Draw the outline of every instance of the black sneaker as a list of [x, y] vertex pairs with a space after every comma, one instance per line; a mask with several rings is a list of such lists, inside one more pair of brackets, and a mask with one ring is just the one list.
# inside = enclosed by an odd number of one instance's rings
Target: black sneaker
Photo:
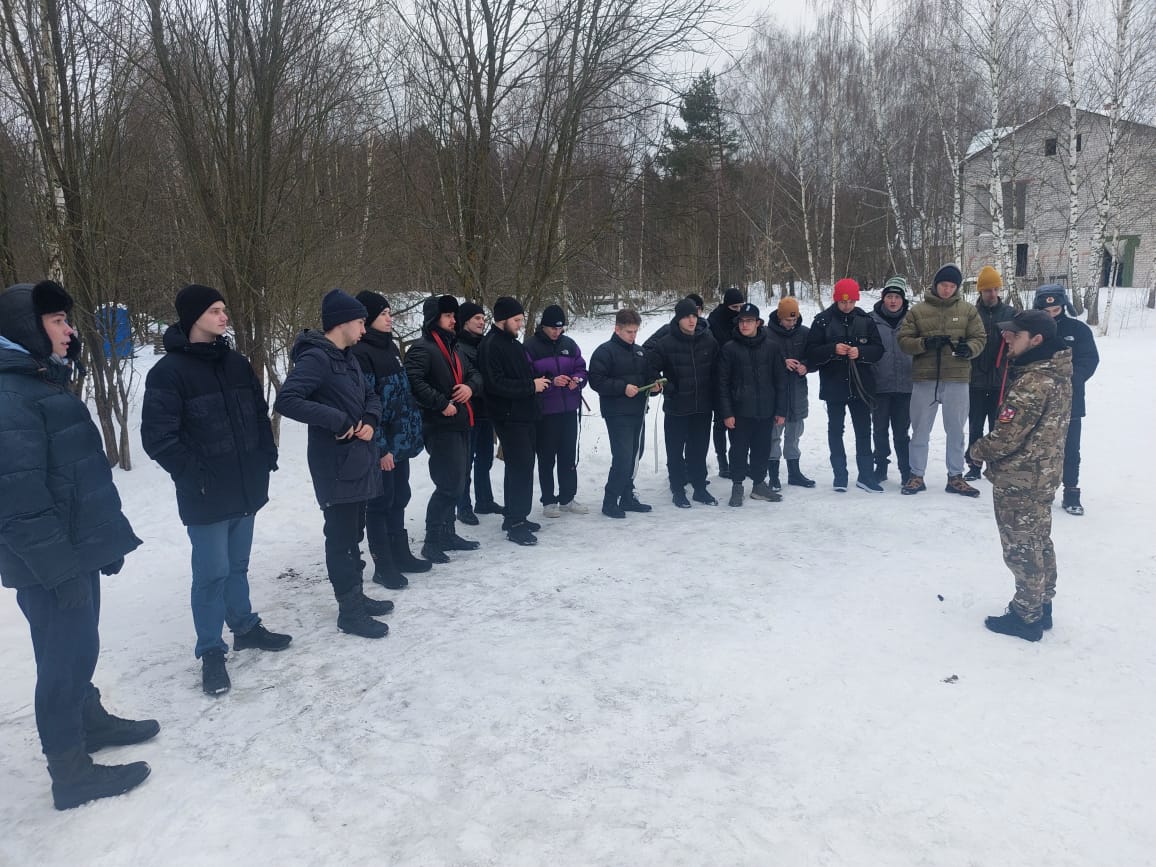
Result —
[[857, 480], [856, 487], [870, 493], [883, 493], [884, 491], [883, 487], [875, 481], [870, 479], [860, 477]]
[[1005, 614], [998, 616], [990, 616], [985, 619], [985, 627], [994, 632], [1019, 638], [1033, 642], [1041, 640], [1043, 630], [1040, 622], [1028, 623], [1022, 620], [1009, 606]]
[[672, 502], [677, 508], [687, 509], [691, 508], [691, 504], [686, 495], [685, 490], [674, 491], [672, 495]]
[[467, 540], [457, 535], [451, 523], [445, 527], [440, 537], [440, 548], [444, 551], [472, 551], [480, 548], [480, 542], [473, 540]]
[[970, 482], [980, 480], [982, 477], [982, 467], [974, 465], [969, 465], [968, 471], [963, 476], [964, 480]]
[[718, 500], [711, 495], [705, 488], [701, 488], [694, 491], [692, 498], [695, 502], [705, 505], [712, 506], [718, 506]]
[[258, 624], [244, 634], [234, 635], [234, 651], [246, 649], [257, 649], [276, 652], [285, 649], [292, 642], [292, 637], [286, 634], [280, 634], [269, 631], [259, 622]]
[[202, 674], [203, 690], [206, 694], [214, 697], [227, 693], [231, 687], [231, 682], [226, 669], [224, 652], [220, 650], [211, 650], [202, 655]]
[[529, 527], [527, 522], [522, 522], [507, 529], [507, 539], [519, 545], [526, 546], [532, 546], [537, 544], [538, 540]]
[[621, 508], [617, 502], [607, 500], [603, 504], [601, 511], [605, 516], [616, 519], [624, 519], [626, 515], [625, 511]]
[[471, 526], [476, 526], [480, 523], [479, 519], [471, 507], [462, 507], [457, 509], [456, 516], [458, 521]]
[[836, 477], [833, 482], [833, 487], [836, 492], [846, 492], [848, 488], [848, 481], [847, 477]]

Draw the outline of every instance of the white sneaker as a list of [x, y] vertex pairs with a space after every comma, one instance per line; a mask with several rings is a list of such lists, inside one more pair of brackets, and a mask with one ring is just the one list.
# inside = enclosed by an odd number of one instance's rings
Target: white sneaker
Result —
[[561, 512], [562, 511], [574, 514], [588, 514], [590, 509], [576, 500], [573, 500], [568, 503], [560, 505]]
[[547, 518], [559, 518], [561, 515], [560, 506], [556, 503], [551, 503], [549, 504], [544, 504], [542, 508], [543, 515]]

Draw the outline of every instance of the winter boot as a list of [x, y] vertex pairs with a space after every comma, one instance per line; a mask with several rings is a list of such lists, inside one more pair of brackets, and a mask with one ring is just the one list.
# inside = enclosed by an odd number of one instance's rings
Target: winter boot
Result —
[[742, 481], [732, 482], [732, 487], [730, 497], [728, 503], [729, 507], [742, 507], [744, 498], [744, 487]]
[[691, 508], [691, 504], [688, 499], [684, 488], [675, 490], [672, 493], [672, 501], [675, 506], [679, 508], [687, 509]]
[[801, 472], [799, 459], [787, 459], [788, 473], [788, 485], [809, 488], [813, 488], [817, 485], [815, 481], [807, 477]]
[[83, 747], [79, 746], [65, 752], [47, 755], [49, 773], [52, 779], [52, 792], [55, 809], [66, 810], [94, 800], [121, 795], [136, 787], [149, 776], [150, 766], [143, 761], [122, 765], [95, 765]]
[[900, 492], [904, 495], [914, 495], [927, 490], [926, 485], [922, 476], [911, 474], [903, 485]]
[[620, 497], [619, 504], [621, 509], [627, 512], [646, 513], [652, 511], [652, 506], [643, 503], [638, 500], [635, 492], [632, 490]]
[[1051, 630], [1053, 627], [1052, 613], [1053, 607], [1051, 602], [1045, 602], [1042, 607], [1042, 615], [1039, 623], [1043, 631]]
[[985, 618], [985, 625], [990, 631], [1023, 639], [1029, 641], [1039, 641], [1042, 637], [1042, 627], [1040, 622], [1027, 623], [1009, 606], [1005, 614], [998, 616], [992, 616]]
[[961, 474], [949, 476], [944, 492], [956, 494], [973, 498], [980, 496], [980, 491], [967, 483]]
[[422, 558], [431, 563], [442, 564], [451, 562], [445, 551], [442, 541], [442, 532], [440, 526], [432, 525], [427, 525], [425, 539], [421, 551]]
[[408, 580], [395, 565], [392, 550], [389, 544], [372, 546], [370, 552], [374, 561], [375, 569], [372, 581], [388, 589], [395, 590], [402, 589], [408, 586]]
[[102, 705], [99, 690], [93, 687], [83, 706], [82, 717], [87, 752], [92, 753], [105, 747], [130, 745], [144, 742], [156, 736], [160, 729], [159, 723], [152, 719], [138, 721], [120, 718], [109, 713]]
[[475, 515], [492, 514], [500, 515], [504, 513], [503, 506], [492, 501], [484, 502], [479, 501], [475, 505], [473, 511]]
[[456, 512], [457, 520], [467, 525], [476, 526], [480, 523], [479, 519], [473, 509], [468, 505], [463, 507], [459, 507]]
[[607, 517], [618, 519], [622, 519], [626, 517], [625, 512], [619, 505], [619, 498], [606, 492], [601, 511]]
[[775, 459], [768, 462], [768, 481], [770, 490], [777, 493], [782, 491], [782, 487], [780, 477], [780, 460]]
[[441, 547], [446, 551], [470, 551], [480, 549], [480, 542], [465, 539], [457, 535], [453, 522], [443, 526]]
[[234, 651], [246, 649], [257, 649], [276, 652], [285, 649], [292, 642], [292, 637], [286, 634], [280, 634], [269, 631], [259, 622], [259, 623], [244, 634], [234, 634]]
[[782, 495], [774, 490], [765, 482], [759, 482], [754, 484], [750, 496], [751, 500], [762, 500], [770, 502], [782, 502]]
[[1080, 516], [1084, 515], [1084, 508], [1080, 501], [1080, 488], [1076, 487], [1064, 487], [1062, 507], [1069, 515]]
[[232, 686], [226, 669], [224, 652], [218, 649], [205, 652], [202, 656], [202, 680], [203, 690], [206, 694], [214, 697], [227, 693]]
[[982, 476], [982, 467], [979, 465], [969, 463], [967, 472], [963, 476], [964, 480], [968, 482], [980, 480]]
[[692, 497], [694, 501], [704, 505], [713, 506], [718, 505], [718, 500], [711, 495], [705, 486], [700, 488], [695, 488]]
[[878, 484], [888, 479], [888, 472], [889, 460], [885, 458], [875, 460], [873, 470], [875, 480]]
[[367, 638], [383, 638], [390, 632], [388, 626], [372, 618], [366, 610], [364, 602], [366, 598], [363, 593], [361, 587], [357, 586], [352, 590], [338, 597], [339, 613], [337, 625], [340, 630], [349, 634]]
[[529, 527], [527, 523], [523, 521], [513, 525], [507, 530], [507, 539], [519, 545], [526, 546], [532, 546], [537, 544], [538, 540]]
[[432, 570], [432, 563], [428, 560], [414, 557], [410, 551], [408, 534], [404, 532], [390, 534], [389, 540], [393, 562], [398, 571], [405, 573], [423, 573]]

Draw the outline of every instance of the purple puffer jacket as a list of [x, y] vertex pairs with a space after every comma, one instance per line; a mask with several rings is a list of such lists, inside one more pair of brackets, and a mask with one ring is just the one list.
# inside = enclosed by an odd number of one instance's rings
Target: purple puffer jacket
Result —
[[579, 389], [558, 388], [553, 384], [538, 396], [543, 415], [558, 414], [578, 410], [582, 404], [581, 392], [586, 385], [588, 376], [585, 362], [576, 343], [569, 336], [562, 335], [558, 341], [550, 341], [540, 329], [526, 341], [525, 348], [535, 376], [544, 375], [552, 380], [559, 375], [567, 375], [579, 381]]

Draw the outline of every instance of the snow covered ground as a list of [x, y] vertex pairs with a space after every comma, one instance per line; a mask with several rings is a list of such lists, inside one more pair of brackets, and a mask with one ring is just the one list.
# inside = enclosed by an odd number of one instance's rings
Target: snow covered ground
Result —
[[[286, 422], [271, 503], [258, 517], [251, 576], [255, 606], [270, 627], [294, 634], [284, 654], [231, 653], [232, 692], [219, 700], [202, 695], [188, 607], [187, 544], [167, 477], [137, 449], [137, 469], [116, 476], [128, 513], [144, 544], [104, 586], [103, 651], [96, 679], [113, 711], [158, 717], [163, 731], [153, 743], [99, 753], [100, 761], [148, 760], [154, 775], [134, 793], [61, 814], [53, 810], [32, 716], [33, 662], [25, 623], [10, 591], [0, 596], [0, 864], [37, 864], [760, 865], [1135, 865], [1156, 863], [1152, 799], [1156, 650], [1151, 638], [1156, 492], [1144, 455], [1156, 424], [1152, 380], [1156, 317], [1121, 290], [1113, 315], [1127, 326], [1098, 341], [1104, 362], [1088, 390], [1083, 479], [1085, 518], [1054, 512], [1060, 578], [1054, 628], [1038, 645], [989, 634], [981, 618], [1004, 609], [1013, 585], [1001, 558], [987, 482], [974, 502], [942, 493], [942, 433], [933, 442], [928, 493], [900, 498], [894, 479], [883, 496], [832, 492], [825, 456], [825, 416], [814, 385], [802, 467], [820, 481], [816, 490], [786, 489], [783, 503], [675, 510], [649, 441], [637, 488], [655, 512], [614, 522], [596, 513], [550, 520], [533, 550], [507, 543], [494, 516], [460, 532], [483, 543], [396, 593], [389, 638], [375, 642], [340, 634], [323, 568], [320, 516], [308, 481], [303, 427]], [[610, 456], [598, 416], [583, 420], [579, 499], [597, 507]], [[410, 530], [419, 540], [429, 484], [423, 457], [415, 465]], [[612, 328], [601, 320], [573, 330], [587, 357]]]

